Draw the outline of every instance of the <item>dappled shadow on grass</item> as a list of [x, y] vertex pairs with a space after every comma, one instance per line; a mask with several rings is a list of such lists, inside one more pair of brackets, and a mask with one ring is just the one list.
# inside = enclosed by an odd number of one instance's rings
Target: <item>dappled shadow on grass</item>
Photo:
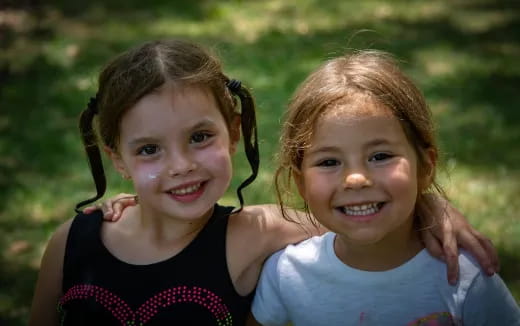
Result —
[[[499, 164], [513, 171], [518, 171], [519, 154], [520, 98], [519, 94], [520, 70], [518, 66], [520, 30], [518, 1], [454, 1], [452, 10], [462, 7], [466, 10], [481, 11], [494, 10], [508, 15], [508, 19], [480, 30], [471, 30], [455, 23], [449, 15], [419, 20], [406, 20], [390, 16], [368, 22], [351, 23], [346, 16], [342, 27], [297, 33], [273, 26], [251, 42], [225, 34], [221, 39], [211, 36], [199, 36], [202, 44], [216, 44], [221, 50], [228, 70], [252, 89], [259, 105], [259, 132], [262, 154], [262, 170], [271, 169], [270, 156], [276, 150], [281, 115], [291, 94], [299, 83], [324, 60], [339, 55], [347, 48], [372, 47], [390, 51], [405, 62], [402, 67], [415, 76], [429, 101], [449, 104], [450, 110], [437, 112], [442, 150], [452, 154], [466, 166], [491, 171]], [[83, 80], [99, 69], [107, 59], [148, 36], [162, 38], [160, 32], [143, 31], [143, 36], [120, 37], [114, 34], [101, 40], [97, 36], [80, 39], [71, 47], [72, 59], [68, 64], [52, 61], [44, 53], [50, 42], [58, 40], [64, 35], [57, 27], [42, 21], [31, 29], [19, 31], [6, 27], [0, 39], [0, 48], [10, 47], [21, 38], [30, 43], [12, 56], [13, 62], [0, 62], [0, 211], [0, 238], [18, 230], [33, 232], [39, 228], [46, 230], [38, 238], [26, 239], [38, 244], [66, 216], [58, 216], [51, 222], [38, 224], [31, 216], [18, 215], [16, 219], [1, 213], [15, 194], [31, 188], [46, 190], [46, 182], [56, 179], [60, 180], [64, 174], [87, 169], [77, 129], [77, 116], [95, 90], [95, 80]], [[85, 3], [61, 0], [50, 3], [35, 0], [11, 1], [13, 9], [25, 10], [39, 19], [45, 9], [57, 12], [56, 16], [81, 22], [88, 28], [95, 29], [98, 21], [114, 19], [131, 27], [136, 17], [152, 20], [157, 13], [203, 23], [205, 18], [219, 13], [212, 12], [213, 1], [159, 1], [152, 4], [141, 1], [106, 1], [96, 0]], [[4, 259], [0, 261], [0, 289], [9, 297], [8, 311], [0, 310], [0, 324], [24, 325], [20, 311], [28, 311], [36, 273], [28, 264]], [[418, 58], [421, 54], [439, 48], [471, 58], [477, 65], [464, 65], [453, 74], [433, 75], [427, 72]], [[502, 265], [502, 277], [520, 293], [518, 248], [499, 249]], [[246, 203], [264, 202], [268, 195], [252, 184], [246, 191]], [[245, 163], [237, 166], [234, 188], [251, 173]], [[336, 11], [335, 2], [315, 1], [323, 10]], [[1, 253], [11, 244], [0, 240]], [[63, 180], [64, 190], [81, 191], [67, 186], [68, 180]], [[91, 183], [82, 186], [82, 190], [94, 189]], [[375, 31], [355, 34], [364, 29]], [[55, 201], [70, 201], [64, 197]]]
[[510, 290], [513, 294], [517, 302], [520, 304], [520, 256], [518, 255], [518, 251], [520, 248], [509, 248], [508, 250], [498, 247], [498, 251], [500, 262], [501, 269], [499, 273], [501, 277], [508, 286]]
[[99, 10], [107, 12], [116, 12], [119, 14], [125, 13], [146, 12], [154, 12], [167, 11], [179, 16], [194, 19], [200, 19], [206, 16], [209, 9], [213, 1], [204, 0], [192, 2], [162, 0], [154, 1], [153, 4], [149, 2], [136, 0], [93, 0], [86, 2], [79, 2], [63, 0], [43, 1], [45, 0], [4, 0], [0, 9], [23, 10], [33, 12], [42, 10], [61, 12], [69, 17], [82, 18], [85, 14], [94, 10]]
[[[255, 90], [260, 105], [260, 137], [271, 137], [267, 143], [276, 145], [276, 139], [272, 129], [277, 128], [283, 109], [290, 94], [308, 73], [329, 57], [341, 54], [342, 48], [356, 48], [371, 45], [362, 34], [348, 41], [348, 36], [358, 30], [365, 28], [380, 30], [386, 25], [399, 26], [398, 41], [388, 41], [389, 37], [368, 34], [369, 39], [374, 42], [373, 47], [389, 51], [405, 61], [403, 68], [407, 71], [415, 69], [422, 78], [418, 85], [424, 91], [428, 102], [449, 103], [449, 111], [438, 110], [436, 116], [439, 126], [439, 135], [443, 151], [452, 154], [465, 165], [482, 169], [494, 169], [498, 165], [517, 171], [520, 158], [520, 118], [518, 88], [520, 84], [520, 70], [516, 60], [520, 53], [520, 21], [517, 15], [506, 22], [490, 27], [483, 31], [473, 31], [462, 30], [447, 17], [428, 21], [412, 22], [396, 19], [388, 19], [374, 25], [346, 25], [345, 29], [336, 29], [309, 33], [301, 35], [280, 33], [275, 30], [264, 35], [252, 45], [234, 45], [236, 52], [247, 53], [247, 57], [230, 58], [228, 62], [247, 62], [264, 61], [269, 78], [274, 81]], [[445, 48], [461, 57], [469, 56], [474, 64], [455, 62], [447, 64], [460, 65], [454, 72], [438, 76], [429, 74], [417, 61], [417, 55], [437, 48]], [[282, 68], [269, 70], [269, 66], [279, 67], [281, 62], [295, 62]], [[255, 51], [247, 51], [251, 46]], [[300, 64], [307, 61], [306, 65]]]
[[58, 225], [57, 221], [41, 222], [30, 221], [29, 219], [18, 220], [0, 219], [0, 325], [18, 326], [27, 325], [28, 317], [35, 284], [38, 272], [36, 268], [39, 262], [41, 245], [47, 241], [47, 235], [51, 233]]
[[30, 305], [37, 276], [37, 271], [25, 265], [17, 264], [0, 259], [0, 263], [2, 267], [0, 271], [0, 325], [18, 326], [27, 325]]

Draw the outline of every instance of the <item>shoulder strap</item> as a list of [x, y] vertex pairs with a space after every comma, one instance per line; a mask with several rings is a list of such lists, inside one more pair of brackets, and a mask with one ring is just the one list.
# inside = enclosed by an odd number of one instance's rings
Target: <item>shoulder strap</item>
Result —
[[88, 257], [90, 252], [99, 249], [100, 244], [100, 231], [103, 220], [103, 215], [101, 210], [88, 214], [81, 213], [77, 214], [71, 224], [66, 244], [63, 266], [63, 277], [62, 288], [67, 290], [71, 285], [73, 271], [80, 266], [79, 262]]

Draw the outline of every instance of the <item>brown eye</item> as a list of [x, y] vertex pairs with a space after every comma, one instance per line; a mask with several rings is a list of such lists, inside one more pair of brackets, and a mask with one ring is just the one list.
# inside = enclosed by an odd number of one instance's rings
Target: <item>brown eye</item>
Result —
[[147, 156], [152, 155], [158, 152], [158, 147], [157, 145], [153, 145], [150, 144], [143, 146], [138, 149], [137, 154]]
[[369, 161], [380, 161], [392, 158], [394, 156], [388, 153], [377, 153], [373, 155], [369, 158]]
[[197, 132], [193, 134], [190, 139], [190, 143], [201, 143], [205, 141], [211, 137], [212, 136], [210, 133], [204, 132]]
[[334, 159], [326, 159], [321, 161], [317, 164], [318, 166], [327, 167], [336, 166], [340, 164], [338, 160]]

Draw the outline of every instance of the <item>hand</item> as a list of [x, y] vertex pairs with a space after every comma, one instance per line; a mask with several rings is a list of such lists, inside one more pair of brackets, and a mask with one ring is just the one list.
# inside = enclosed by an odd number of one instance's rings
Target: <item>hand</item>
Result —
[[89, 206], [83, 209], [83, 213], [87, 214], [91, 213], [96, 210], [101, 209], [103, 212], [103, 218], [108, 221], [117, 221], [121, 216], [122, 211], [129, 206], [134, 206], [138, 204], [138, 200], [136, 195], [121, 193], [107, 200], [100, 204]]
[[424, 228], [421, 232], [422, 239], [428, 251], [434, 256], [446, 262], [447, 266], [447, 276], [450, 284], [455, 284], [458, 278], [459, 273], [458, 258], [458, 246], [462, 247], [469, 251], [478, 261], [487, 275], [492, 275], [499, 270], [498, 254], [491, 241], [471, 226], [465, 217], [446, 200], [437, 196], [429, 196], [426, 203], [418, 208], [421, 216], [430, 219], [424, 222]]

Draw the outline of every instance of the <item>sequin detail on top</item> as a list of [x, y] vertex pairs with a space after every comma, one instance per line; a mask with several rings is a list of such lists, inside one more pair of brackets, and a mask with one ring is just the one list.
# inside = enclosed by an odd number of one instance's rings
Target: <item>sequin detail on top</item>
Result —
[[96, 301], [110, 312], [123, 326], [134, 325], [144, 325], [162, 309], [178, 303], [194, 303], [202, 306], [212, 313], [216, 320], [218, 326], [233, 326], [232, 317], [227, 307], [222, 301], [222, 299], [209, 290], [198, 287], [193, 287], [181, 286], [165, 290], [150, 298], [144, 303], [134, 312], [127, 303], [116, 295], [101, 287], [93, 285], [76, 285], [68, 290], [60, 300], [58, 304], [58, 311], [62, 314], [64, 305], [71, 300], [82, 300], [94, 297]]

